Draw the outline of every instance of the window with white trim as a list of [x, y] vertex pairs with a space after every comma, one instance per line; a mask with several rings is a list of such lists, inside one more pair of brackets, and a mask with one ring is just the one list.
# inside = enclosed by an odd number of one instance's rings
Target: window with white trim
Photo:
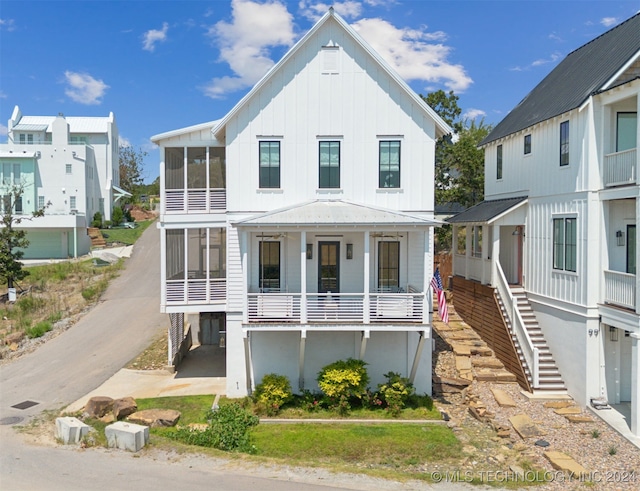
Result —
[[553, 269], [576, 272], [577, 260], [577, 219], [574, 217], [553, 218]]
[[259, 188], [280, 188], [280, 141], [259, 141]]
[[503, 176], [503, 148], [502, 144], [497, 146], [496, 161], [496, 179], [500, 180]]
[[340, 141], [319, 141], [319, 188], [340, 188]]
[[394, 140], [396, 141], [379, 141], [379, 188], [400, 188], [400, 141]]
[[560, 166], [568, 166], [570, 162], [569, 145], [569, 121], [565, 121], [560, 124]]

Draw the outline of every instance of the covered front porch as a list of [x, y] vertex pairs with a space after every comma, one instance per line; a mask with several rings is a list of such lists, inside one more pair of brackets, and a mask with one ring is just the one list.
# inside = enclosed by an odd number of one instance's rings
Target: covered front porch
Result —
[[329, 325], [338, 330], [340, 325], [405, 323], [429, 324], [432, 310], [430, 288], [433, 257], [431, 242], [434, 220], [340, 201], [320, 200], [234, 222], [238, 230], [243, 267], [244, 293], [243, 324], [255, 327], [276, 324]]

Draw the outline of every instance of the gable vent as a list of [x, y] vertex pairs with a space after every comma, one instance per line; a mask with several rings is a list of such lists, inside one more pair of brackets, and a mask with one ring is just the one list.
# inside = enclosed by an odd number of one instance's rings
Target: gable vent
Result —
[[340, 48], [337, 46], [322, 46], [322, 74], [332, 74], [339, 73], [339, 60]]

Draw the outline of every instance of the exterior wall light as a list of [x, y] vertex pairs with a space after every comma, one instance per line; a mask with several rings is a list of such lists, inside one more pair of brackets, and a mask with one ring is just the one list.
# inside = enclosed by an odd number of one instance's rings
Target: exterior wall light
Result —
[[347, 245], [346, 243], [346, 259], [350, 260], [353, 259], [353, 244], [348, 243]]
[[625, 244], [625, 233], [620, 230], [619, 229], [616, 233], [616, 237], [617, 245], [620, 246], [624, 246]]

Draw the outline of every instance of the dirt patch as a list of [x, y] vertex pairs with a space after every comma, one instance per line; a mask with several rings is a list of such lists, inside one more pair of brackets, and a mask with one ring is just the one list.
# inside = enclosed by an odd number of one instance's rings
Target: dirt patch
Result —
[[166, 333], [162, 333], [143, 352], [129, 363], [125, 368], [136, 370], [151, 370], [164, 369], [167, 365], [168, 341]]

